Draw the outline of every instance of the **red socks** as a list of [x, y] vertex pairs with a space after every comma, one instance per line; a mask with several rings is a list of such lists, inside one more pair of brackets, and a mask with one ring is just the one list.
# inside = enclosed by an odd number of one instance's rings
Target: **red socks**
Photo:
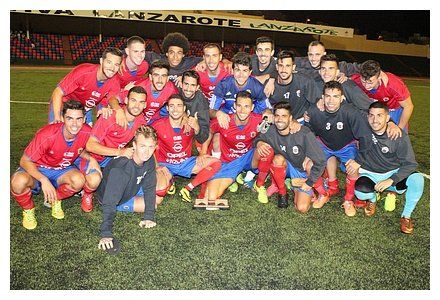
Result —
[[68, 184], [62, 184], [56, 189], [57, 199], [58, 200], [60, 200], [65, 199], [70, 197], [76, 193], [78, 192], [70, 189]]
[[346, 191], [344, 196], [344, 200], [348, 201], [353, 199], [354, 195], [355, 187], [355, 185], [357, 178], [355, 178], [349, 177], [347, 174], [346, 178], [346, 182], [345, 185]]
[[258, 167], [259, 173], [256, 181], [256, 185], [260, 187], [264, 185], [265, 180], [270, 170], [270, 169], [274, 155], [274, 151], [271, 147], [269, 155], [262, 157], [260, 157], [258, 163]]
[[286, 166], [276, 166], [272, 164], [270, 168], [270, 172], [273, 180], [277, 186], [279, 190], [279, 194], [282, 195], [286, 195], [287, 192], [286, 188], [285, 183], [286, 172], [287, 170]]
[[197, 186], [204, 182], [208, 181], [211, 177], [215, 175], [221, 167], [221, 162], [219, 161], [215, 161], [205, 168], [200, 171], [190, 183], [185, 187], [190, 191], [191, 191]]
[[324, 186], [323, 178], [321, 177], [320, 176], [313, 186], [318, 193], [318, 194], [323, 195], [327, 195], [327, 192]]
[[26, 210], [31, 209], [35, 207], [34, 203], [32, 199], [32, 194], [30, 189], [27, 190], [27, 191], [21, 194], [15, 194], [11, 189], [11, 193], [17, 202], [22, 208]]

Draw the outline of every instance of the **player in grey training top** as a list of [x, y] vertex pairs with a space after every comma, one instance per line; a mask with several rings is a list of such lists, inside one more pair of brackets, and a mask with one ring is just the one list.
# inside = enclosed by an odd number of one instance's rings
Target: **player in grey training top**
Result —
[[202, 92], [199, 89], [199, 81], [200, 77], [197, 72], [193, 70], [190, 70], [183, 73], [182, 78], [182, 88], [178, 88], [180, 94], [184, 100], [184, 103], [187, 109], [188, 121], [189, 123], [193, 122], [195, 118], [197, 118], [200, 129], [199, 133], [195, 137], [196, 141], [202, 145], [208, 138], [209, 134], [210, 117], [209, 119], [209, 104]]
[[[418, 166], [408, 135], [402, 131], [402, 137], [392, 141], [386, 134], [387, 124], [390, 118], [389, 110], [386, 104], [382, 102], [374, 102], [370, 107], [368, 116], [368, 120], [371, 130], [369, 137], [360, 143], [358, 156], [353, 160], [349, 160], [346, 165], [348, 174], [360, 175], [355, 186], [355, 194], [360, 200], [364, 200], [368, 203], [364, 210], [367, 216], [373, 216], [376, 210], [376, 192], [380, 193], [387, 190], [402, 194], [406, 192], [405, 203], [400, 222], [400, 228], [403, 233], [413, 233], [414, 227], [411, 218], [411, 214], [422, 195], [424, 184], [423, 176], [415, 170]], [[385, 210], [392, 211], [395, 207], [395, 197], [394, 201], [386, 199], [385, 204]]]
[[[360, 110], [345, 101], [345, 95], [341, 83], [334, 81], [330, 81], [325, 83], [323, 90], [325, 111], [321, 111], [315, 106], [311, 106], [308, 110], [309, 121], [305, 123], [317, 136], [326, 157], [327, 162], [328, 182], [328, 197], [322, 197], [313, 203], [313, 208], [320, 208], [327, 202], [331, 196], [339, 194], [339, 182], [336, 176], [337, 170], [337, 160], [340, 160], [340, 168], [345, 174], [345, 163], [350, 159], [354, 159], [357, 153], [357, 140], [361, 139], [366, 137], [370, 131], [366, 117], [362, 114]], [[345, 182], [346, 191], [343, 204], [346, 215], [350, 216], [354, 216], [356, 212], [353, 201], [354, 195], [354, 185], [357, 178], [347, 175]]]
[[[308, 75], [313, 78], [318, 78], [320, 77], [318, 72], [320, 67], [320, 60], [322, 56], [326, 54], [325, 46], [322, 42], [318, 41], [312, 41], [308, 47], [308, 57], [296, 57], [295, 62], [297, 71], [304, 73]], [[360, 64], [356, 63], [348, 63], [344, 61], [339, 62], [339, 67], [340, 71], [348, 77], [358, 72], [359, 74]]]
[[112, 229], [117, 210], [135, 212], [144, 212], [143, 218], [139, 225], [142, 227], [149, 228], [156, 226], [154, 219], [155, 212], [156, 180], [156, 169], [153, 154], [157, 146], [157, 136], [155, 130], [148, 126], [141, 126], [136, 131], [133, 143], [134, 152], [132, 159], [125, 157], [119, 157], [114, 159], [104, 168], [102, 181], [95, 194], [98, 200], [102, 204], [103, 214], [103, 221], [100, 228], [101, 239], [98, 246], [99, 248], [104, 250], [113, 248], [113, 238]]
[[[287, 166], [287, 177], [294, 178], [302, 178], [300, 187], [295, 187], [295, 193], [294, 202], [297, 209], [301, 212], [307, 212], [311, 204], [313, 192], [312, 187], [315, 187], [320, 194], [325, 192], [322, 181], [318, 182], [324, 170], [326, 161], [324, 154], [316, 139], [315, 135], [311, 132], [309, 128], [303, 126], [297, 133], [290, 134], [289, 130], [289, 126], [293, 119], [290, 106], [287, 102], [278, 102], [274, 108], [274, 125], [271, 126], [266, 133], [258, 135], [253, 143], [260, 148], [262, 142], [271, 146], [275, 154], [273, 161], [274, 167]], [[285, 174], [280, 181], [277, 177], [282, 173], [281, 169], [276, 172], [271, 173], [280, 191], [283, 187]], [[285, 207], [283, 202], [287, 199], [279, 199], [278, 206]], [[306, 157], [310, 158], [309, 163], [304, 164]]]
[[287, 51], [280, 51], [277, 57], [277, 64], [276, 66], [278, 74], [275, 84], [275, 90], [273, 95], [269, 97], [269, 101], [272, 106], [282, 101], [287, 101], [290, 105], [292, 115], [294, 119], [302, 119], [304, 112], [308, 109], [310, 105], [316, 105], [317, 100], [321, 98], [322, 92], [317, 87], [313, 79], [308, 76], [301, 73], [294, 73], [295, 68], [293, 52]]
[[[321, 58], [319, 74], [320, 74], [320, 77], [315, 78], [315, 82], [319, 89], [322, 90], [324, 86], [324, 83], [331, 81], [336, 81], [340, 73], [339, 66], [339, 61], [337, 57], [333, 54], [323, 55]], [[351, 103], [359, 109], [367, 112], [369, 107], [373, 100], [368, 97], [352, 80], [348, 79], [342, 83], [343, 92], [345, 97], [345, 100], [349, 103]]]

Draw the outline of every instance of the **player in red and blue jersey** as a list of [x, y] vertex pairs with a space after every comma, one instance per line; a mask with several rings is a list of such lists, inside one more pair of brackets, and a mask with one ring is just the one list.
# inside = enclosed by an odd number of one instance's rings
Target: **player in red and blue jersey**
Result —
[[[256, 172], [258, 165], [253, 146], [253, 141], [258, 134], [257, 128], [262, 119], [262, 115], [252, 113], [254, 106], [250, 93], [246, 91], [242, 91], [237, 94], [237, 98], [234, 107], [235, 112], [230, 121], [227, 130], [221, 127], [216, 119], [211, 120], [210, 131], [211, 131], [210, 138], [215, 133], [219, 133], [221, 154], [220, 158], [222, 165], [220, 171], [213, 176], [207, 184], [208, 196], [209, 200], [219, 199], [226, 189], [232, 184], [239, 173], [244, 170], [252, 170]], [[203, 146], [202, 153], [207, 153], [207, 146], [210, 142], [209, 138]], [[230, 188], [231, 191], [236, 191], [237, 186], [234, 182], [235, 187]], [[198, 198], [203, 198], [203, 192]]]
[[142, 80], [147, 74], [149, 67], [148, 61], [145, 61], [145, 40], [138, 36], [133, 36], [127, 39], [127, 44], [125, 50], [126, 57], [124, 56], [119, 72], [117, 73], [117, 77], [120, 83], [120, 86], [123, 90], [127, 85], [127, 84]]
[[[20, 167], [11, 177], [11, 192], [16, 201], [23, 209], [23, 226], [27, 229], [34, 229], [37, 225], [35, 214], [35, 205], [31, 195], [43, 191], [44, 199], [52, 205], [52, 217], [63, 220], [64, 214], [61, 204], [61, 200], [68, 198], [82, 189], [87, 193], [92, 192], [98, 187], [101, 179], [100, 169], [95, 159], [89, 156], [84, 150], [91, 131], [90, 126], [84, 124], [84, 107], [79, 101], [69, 100], [63, 104], [62, 115], [64, 122], [46, 125], [38, 131], [33, 139], [25, 149], [20, 161]], [[87, 158], [89, 163], [85, 174], [81, 173], [75, 166], [75, 162], [79, 156]]]
[[408, 130], [409, 120], [412, 114], [414, 107], [409, 90], [401, 79], [392, 73], [381, 71], [380, 65], [377, 61], [371, 60], [366, 60], [361, 66], [359, 73], [352, 76], [351, 79], [372, 99], [386, 103], [390, 111], [390, 117], [401, 129]]
[[209, 43], [204, 46], [203, 50], [204, 56], [203, 54], [204, 61], [206, 65], [206, 70], [202, 71], [197, 71], [200, 77], [200, 88], [207, 100], [211, 99], [215, 88], [220, 81], [224, 78], [229, 75], [228, 71], [225, 68], [223, 62], [221, 62], [222, 58], [221, 48], [218, 44], [214, 43]]
[[146, 105], [146, 90], [139, 86], [131, 88], [125, 101], [124, 112], [128, 121], [128, 125], [126, 129], [116, 124], [115, 114], [112, 114], [108, 119], [99, 118], [92, 129], [91, 135], [86, 148], [98, 162], [103, 169], [111, 159], [116, 156], [125, 156], [130, 159], [133, 153], [133, 148], [125, 148], [126, 144], [133, 139], [136, 130], [141, 126], [146, 124], [145, 118], [143, 117], [142, 112]]
[[[193, 144], [194, 136], [199, 133], [200, 127], [196, 119], [191, 123], [192, 129], [185, 133], [182, 122], [186, 109], [185, 103], [182, 97], [178, 94], [173, 94], [167, 102], [167, 107], [169, 115], [154, 122], [151, 126], [157, 131], [158, 141], [158, 148], [155, 154], [156, 159], [160, 166], [165, 166], [173, 176], [177, 175], [183, 177], [190, 178], [192, 174], [197, 174], [193, 180], [187, 185], [181, 189], [179, 193], [184, 201], [191, 202], [191, 197], [190, 193], [195, 187], [211, 178], [220, 168], [221, 164], [219, 160], [207, 155], [203, 155], [196, 157], [191, 155]], [[167, 187], [157, 187], [158, 191]], [[157, 199], [158, 205], [163, 199]], [[161, 181], [160, 176], [158, 173], [158, 181]]]
[[92, 121], [91, 109], [101, 102], [105, 106], [110, 98], [118, 94], [120, 90], [119, 79], [115, 76], [118, 71], [122, 60], [122, 53], [118, 48], [108, 47], [104, 51], [99, 64], [93, 64], [85, 63], [76, 67], [63, 78], [52, 93], [49, 109], [49, 123], [55, 123], [62, 122], [61, 111], [62, 107], [62, 103], [71, 99], [79, 101], [84, 105], [86, 112], [86, 123], [91, 125]]
[[[172, 94], [178, 93], [177, 89], [173, 83], [168, 80], [169, 64], [165, 61], [156, 60], [152, 63], [149, 70], [149, 78], [136, 83], [135, 86], [143, 87], [147, 93], [147, 98], [146, 107], [143, 112], [146, 121], [149, 125], [156, 119], [160, 118], [160, 110], [164, 105]], [[127, 125], [127, 120], [119, 104], [119, 100], [112, 98], [109, 105], [116, 111], [116, 123], [125, 128]], [[126, 99], [127, 91], [123, 90], [119, 95], [119, 99]]]

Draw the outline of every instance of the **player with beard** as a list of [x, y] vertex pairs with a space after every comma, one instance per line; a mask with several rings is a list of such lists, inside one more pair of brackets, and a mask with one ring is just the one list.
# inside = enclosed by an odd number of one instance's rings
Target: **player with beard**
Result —
[[[323, 55], [321, 58], [320, 67], [319, 71], [320, 77], [315, 78], [315, 82], [319, 89], [322, 90], [325, 83], [332, 81], [336, 81], [340, 73], [339, 66], [339, 61], [337, 57], [333, 54]], [[352, 104], [359, 109], [367, 112], [369, 107], [373, 100], [368, 97], [352, 80], [347, 80], [342, 83], [343, 92], [345, 99], [345, 101]]]
[[273, 39], [266, 36], [256, 38], [256, 54], [251, 56], [252, 70], [252, 75], [262, 83], [265, 87], [264, 91], [266, 96], [268, 97], [273, 94], [274, 88], [274, 84], [277, 77], [276, 63], [276, 59], [273, 57], [275, 49], [275, 45]]
[[[325, 83], [323, 90], [324, 107], [325, 111], [321, 111], [315, 106], [310, 107], [308, 111], [309, 121], [305, 123], [315, 134], [326, 157], [328, 177], [328, 194], [319, 197], [313, 204], [313, 208], [321, 208], [325, 203], [329, 201], [330, 197], [339, 193], [339, 183], [336, 176], [337, 170], [337, 162], [332, 161], [339, 159], [341, 163], [340, 168], [345, 173], [345, 164], [348, 160], [356, 158], [358, 140], [364, 138], [368, 135], [369, 131], [368, 123], [361, 111], [349, 103], [345, 102], [345, 95], [343, 91], [343, 85], [336, 81], [330, 81]], [[353, 201], [354, 195], [354, 186], [357, 178], [347, 174], [345, 184], [346, 190], [343, 203], [342, 202], [346, 216], [354, 216], [356, 212]]]
[[71, 99], [79, 101], [84, 105], [86, 112], [86, 123], [92, 125], [92, 118], [91, 109], [102, 102], [102, 105], [106, 105], [108, 100], [119, 93], [120, 88], [119, 81], [116, 75], [122, 62], [122, 53], [118, 48], [108, 47], [104, 51], [100, 60], [100, 64], [95, 64], [85, 63], [77, 66], [62, 79], [54, 90], [52, 94], [49, 106], [49, 124], [62, 122], [61, 112], [63, 103]]
[[209, 43], [204, 46], [203, 51], [203, 58], [207, 68], [203, 71], [196, 71], [200, 77], [200, 88], [207, 100], [211, 99], [215, 88], [220, 81], [229, 74], [224, 65], [222, 61], [222, 57], [221, 48], [218, 44], [213, 43]]
[[314, 135], [309, 128], [302, 126], [300, 130], [292, 135], [290, 132], [290, 123], [293, 122], [290, 105], [285, 101], [277, 103], [274, 107], [274, 126], [270, 126], [267, 132], [259, 134], [254, 141], [258, 153], [263, 157], [268, 157], [273, 156], [273, 160], [269, 159], [264, 161], [260, 160], [258, 164], [259, 172], [254, 188], [258, 193], [259, 202], [267, 202], [267, 194], [264, 184], [267, 174], [270, 173], [279, 190], [278, 203], [278, 208], [286, 208], [288, 205], [288, 197], [285, 185], [286, 172], [296, 185], [294, 188], [294, 204], [297, 210], [302, 213], [306, 213], [309, 209], [312, 201], [313, 191], [314, 187], [320, 195], [326, 195], [326, 193], [321, 176], [325, 168], [325, 157]]
[[304, 113], [311, 105], [315, 105], [317, 101], [321, 98], [321, 91], [319, 91], [313, 79], [306, 75], [299, 72], [294, 72], [295, 70], [294, 57], [292, 52], [283, 50], [278, 53], [276, 67], [278, 74], [275, 84], [275, 90], [272, 96], [269, 97], [269, 101], [272, 106], [280, 102], [285, 101], [289, 103], [292, 110], [291, 113], [294, 119], [296, 119], [303, 124], [303, 117]]
[[[165, 61], [158, 60], [153, 62], [150, 66], [149, 71], [149, 78], [135, 83], [135, 86], [143, 87], [147, 93], [147, 98], [146, 107], [143, 112], [147, 124], [151, 124], [156, 119], [160, 118], [160, 110], [172, 94], [177, 93], [177, 90], [173, 83], [168, 80], [169, 64]], [[116, 123], [125, 129], [128, 123], [125, 114], [119, 104], [119, 100], [113, 97], [110, 101], [110, 105], [116, 113]], [[125, 99], [128, 91], [124, 90], [119, 95], [119, 99]], [[111, 114], [111, 110], [110, 113], [103, 114], [104, 118]]]
[[[314, 79], [319, 78], [320, 61], [322, 56], [327, 54], [325, 47], [323, 43], [319, 41], [312, 41], [308, 47], [308, 57], [295, 57], [295, 64], [298, 71], [304, 73], [308, 75]], [[358, 63], [348, 63], [342, 60], [339, 64], [340, 75], [344, 74], [346, 76], [339, 76], [338, 81], [346, 80], [346, 77], [350, 77], [350, 76], [359, 72], [360, 66]]]
[[[11, 176], [11, 192], [14, 198], [23, 209], [23, 226], [29, 230], [36, 229], [37, 221], [35, 217], [35, 205], [31, 194], [37, 194], [42, 191], [44, 195], [44, 200], [51, 204], [53, 217], [57, 219], [64, 219], [64, 213], [62, 209], [61, 200], [68, 198], [84, 188], [92, 191], [98, 187], [101, 179], [100, 169], [96, 160], [88, 155], [84, 150], [91, 131], [90, 126], [84, 124], [84, 107], [79, 101], [69, 100], [63, 104], [62, 118], [63, 122], [47, 125], [40, 129], [26, 148], [20, 160], [20, 168]], [[74, 164], [78, 157], [83, 157], [87, 159], [88, 165], [85, 174], [80, 172]], [[92, 170], [98, 171], [92, 173]]]
[[[368, 121], [371, 128], [370, 134], [359, 146], [359, 152], [356, 158], [346, 163], [347, 173], [352, 176], [359, 176], [355, 186], [355, 191], [356, 197], [367, 202], [367, 205], [364, 210], [366, 216], [372, 216], [375, 214], [378, 195], [387, 190], [400, 194], [405, 193], [405, 202], [402, 214], [400, 220], [400, 231], [406, 234], [411, 234], [414, 230], [414, 226], [411, 215], [423, 193], [424, 185], [424, 180], [422, 175], [416, 171], [418, 165], [416, 161], [412, 146], [408, 135], [404, 131], [401, 138], [395, 140], [391, 140], [386, 133], [388, 121], [390, 120], [389, 109], [385, 103], [377, 101], [370, 105], [368, 116]], [[395, 209], [395, 201], [391, 202], [385, 201], [385, 210], [391, 211]]]
[[[126, 129], [116, 124], [115, 113], [108, 118], [99, 118], [93, 128], [89, 139], [86, 145], [86, 150], [90, 152], [93, 157], [97, 160], [101, 168], [104, 168], [110, 160], [117, 156], [124, 156], [131, 158], [133, 152], [133, 148], [126, 148], [125, 146], [133, 137], [136, 130], [142, 125], [146, 124], [145, 120], [142, 115], [142, 111], [145, 107], [146, 91], [141, 87], [133, 87], [125, 100], [126, 105], [123, 109], [129, 124]], [[93, 192], [84, 189], [85, 193], [81, 205], [82, 211], [89, 212], [93, 210]]]
[[[220, 198], [229, 186], [233, 193], [237, 188], [237, 184], [232, 182], [241, 171], [252, 170], [257, 171], [259, 157], [256, 153], [252, 143], [257, 134], [257, 128], [262, 119], [261, 115], [252, 113], [254, 106], [250, 93], [246, 91], [239, 91], [234, 106], [235, 112], [231, 119], [227, 130], [221, 127], [216, 119], [212, 119], [210, 127], [211, 132], [210, 137], [203, 146], [202, 153], [208, 153], [208, 147], [213, 133], [219, 133], [220, 138], [221, 154], [220, 158], [222, 165], [220, 171], [213, 176], [207, 183], [208, 197], [209, 200], [215, 200]], [[204, 198], [204, 192], [202, 192], [199, 198]], [[236, 187], [231, 187], [232, 183]]]
[[[207, 155], [191, 156], [194, 137], [200, 132], [200, 127], [198, 123], [198, 119], [194, 118], [193, 122], [188, 123], [191, 127], [191, 131], [184, 131], [184, 126], [183, 122], [186, 111], [186, 105], [181, 95], [175, 94], [170, 97], [167, 103], [168, 117], [164, 117], [152, 123], [152, 127], [156, 129], [158, 136], [158, 150], [155, 154], [158, 164], [167, 168], [173, 176], [180, 176], [190, 178], [192, 174], [197, 174], [193, 180], [180, 190], [179, 194], [185, 202], [191, 202], [191, 192], [195, 187], [208, 180], [220, 169], [221, 164], [218, 159]], [[167, 182], [164, 186], [158, 186], [158, 190], [165, 190], [171, 186], [171, 182]], [[157, 204], [161, 203], [162, 199], [158, 199]], [[160, 175], [157, 180], [162, 179]]]

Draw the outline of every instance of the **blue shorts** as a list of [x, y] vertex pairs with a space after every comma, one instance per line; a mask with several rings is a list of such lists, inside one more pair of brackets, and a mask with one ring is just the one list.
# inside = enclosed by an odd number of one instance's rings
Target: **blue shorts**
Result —
[[85, 175], [88, 175], [92, 173], [96, 172], [96, 169], [92, 169], [87, 172], [87, 169], [89, 165], [89, 160], [82, 158], [83, 157], [79, 157], [74, 161], [74, 165], [79, 169], [79, 171]]
[[[50, 180], [51, 184], [55, 187], [55, 190], [59, 186], [57, 182], [58, 178], [60, 177], [69, 171], [74, 170], [78, 170], [75, 166], [71, 165], [67, 167], [60, 170], [49, 169], [44, 167], [37, 167], [38, 171], [41, 173]], [[35, 184], [33, 188], [31, 190], [32, 194], [39, 194], [41, 191], [41, 184], [38, 180], [34, 179], [35, 180]], [[21, 167], [19, 167], [16, 172], [27, 172]]]
[[222, 163], [221, 169], [213, 176], [210, 180], [222, 178], [230, 178], [234, 180], [238, 175], [242, 171], [246, 171], [250, 170], [255, 173], [259, 173], [257, 169], [252, 169], [252, 161], [253, 155], [255, 151], [254, 147], [245, 154], [231, 161], [226, 163]]
[[[54, 120], [53, 104], [52, 101], [49, 103], [49, 107], [48, 122], [49, 124], [53, 122]], [[86, 124], [87, 124], [91, 126], [93, 125], [92, 112], [92, 110], [90, 110], [85, 113], [85, 120]]]
[[183, 162], [178, 164], [165, 163], [161, 162], [157, 163], [161, 166], [165, 166], [170, 172], [173, 176], [177, 175], [183, 177], [190, 178], [192, 174], [192, 169], [193, 171], [195, 164], [196, 166], [196, 161], [197, 157], [195, 156], [191, 156]]
[[[399, 171], [399, 168], [385, 173], [378, 173], [370, 171], [360, 168], [359, 171], [359, 176], [363, 176], [367, 177], [373, 181], [376, 184], [381, 181], [385, 180], [391, 177], [391, 176]], [[394, 192], [401, 194], [405, 192], [405, 190], [397, 190], [395, 185], [393, 185], [386, 189], [386, 190]], [[393, 183], [396, 184], [398, 183]]]
[[[389, 116], [390, 114], [390, 119], [397, 125], [399, 124], [401, 116], [403, 112], [403, 108], [401, 106], [400, 108], [394, 109], [390, 109]], [[408, 132], [408, 125], [404, 128], [405, 132]]]
[[[308, 178], [307, 173], [299, 170], [292, 165], [289, 161], [285, 161], [287, 162], [287, 167], [286, 176], [289, 178]], [[300, 188], [294, 187], [295, 192], [296, 191], [299, 191], [307, 194], [311, 196], [312, 196], [313, 192], [313, 190], [307, 191], [305, 191]]]
[[358, 153], [357, 142], [353, 141], [342, 148], [338, 150], [332, 150], [328, 148], [319, 138], [317, 139], [320, 144], [323, 151], [326, 157], [326, 161], [332, 156], [334, 156], [340, 160], [340, 168], [342, 172], [346, 172], [345, 163], [350, 159], [354, 159]]
[[125, 202], [118, 205], [117, 204], [116, 210], [122, 212], [134, 212], [134, 207], [135, 197], [142, 196], [144, 195], [142, 187], [140, 187], [140, 188], [136, 195], [130, 199]]

